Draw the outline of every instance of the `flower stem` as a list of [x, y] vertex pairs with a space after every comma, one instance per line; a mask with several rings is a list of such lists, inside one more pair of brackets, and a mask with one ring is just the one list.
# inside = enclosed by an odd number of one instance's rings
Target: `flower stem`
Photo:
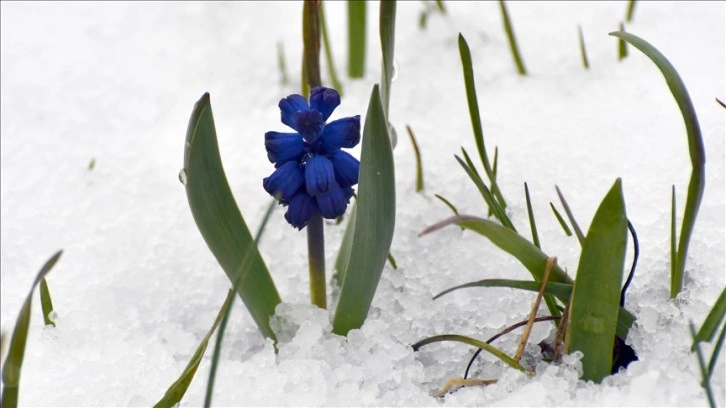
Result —
[[310, 283], [310, 292], [311, 304], [315, 305], [323, 309], [327, 309], [325, 267], [323, 219], [319, 213], [315, 212], [310, 219], [307, 228], [308, 250]]
[[303, 82], [303, 89], [307, 85], [307, 91], [321, 85], [320, 66], [320, 16], [319, 12], [320, 0], [305, 0], [303, 4], [303, 40], [304, 44], [303, 65], [303, 71], [304, 75]]

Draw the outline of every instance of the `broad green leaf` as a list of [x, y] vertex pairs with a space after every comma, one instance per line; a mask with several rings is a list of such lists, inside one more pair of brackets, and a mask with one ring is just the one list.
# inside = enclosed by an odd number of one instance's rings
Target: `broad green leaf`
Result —
[[527, 75], [527, 72], [522, 59], [516, 39], [510, 18], [504, 0], [499, 0], [500, 9], [502, 16], [504, 26], [510, 47], [511, 52], [519, 74], [524, 76]]
[[[435, 300], [444, 295], [460, 289], [478, 287], [505, 287], [515, 289], [519, 289], [536, 292], [539, 292], [541, 284], [534, 281], [511, 280], [505, 279], [486, 279], [452, 287], [436, 295], [433, 299]], [[545, 285], [545, 293], [556, 297], [565, 302], [569, 299], [572, 289], [572, 285], [564, 283], [552, 283], [550, 282]]]
[[42, 278], [40, 284], [40, 291], [41, 307], [43, 315], [45, 325], [51, 325], [54, 327], [56, 326], [55, 322], [52, 320], [50, 316], [54, 309], [53, 308], [52, 300], [48, 286], [45, 278]]
[[355, 227], [355, 222], [357, 210], [357, 200], [351, 207], [349, 214], [349, 218], [340, 246], [334, 267], [335, 269], [332, 279], [338, 287], [341, 287], [343, 282], [346, 269], [349, 261], [353, 243], [353, 239]]
[[45, 277], [58, 261], [63, 252], [61, 249], [51, 257], [43, 266], [37, 275], [25, 300], [19, 313], [10, 341], [8, 353], [2, 371], [2, 382], [3, 386], [0, 404], [1, 408], [12, 408], [17, 407], [18, 401], [20, 376], [25, 350], [31, 315], [32, 295], [35, 288]]
[[627, 240], [627, 221], [622, 191], [621, 180], [617, 179], [597, 210], [585, 239], [580, 258], [573, 291], [568, 330], [570, 349], [582, 351], [583, 379], [599, 382], [612, 371], [612, 353], [618, 319], [620, 295]]
[[219, 312], [212, 326], [196, 350], [189, 362], [180, 376], [168, 389], [162, 399], [153, 406], [156, 408], [171, 408], [175, 406], [180, 402], [188, 388], [197, 370], [208, 345], [209, 340], [216, 329], [223, 316], [228, 304], [230, 304], [234, 296], [234, 292], [231, 288], [228, 292], [226, 299]]
[[366, 6], [368, 2], [359, 0], [347, 0], [348, 26], [348, 75], [352, 78], [363, 78], [365, 71], [366, 31], [367, 11]]
[[524, 372], [526, 370], [518, 362], [499, 349], [485, 342], [466, 336], [451, 334], [444, 334], [430, 337], [422, 340], [411, 346], [417, 352], [420, 347], [437, 342], [450, 341], [458, 342], [477, 347], [486, 351], [493, 355], [511, 367]]
[[[229, 302], [225, 302], [220, 311], [223, 315], [222, 319], [219, 326], [219, 331], [216, 338], [210, 365], [210, 370], [207, 383], [207, 388], [204, 407], [211, 407], [211, 402], [219, 359], [221, 352], [222, 343], [226, 330], [227, 323], [231, 314], [232, 306], [234, 303], [234, 297]], [[271, 215], [274, 209], [278, 204], [277, 200], [273, 198], [268, 206], [254, 238], [257, 245], [261, 242], [262, 236]], [[250, 246], [245, 251], [243, 265], [248, 263], [256, 246]], [[233, 293], [238, 291], [239, 281], [232, 288]]]
[[388, 255], [393, 235], [395, 220], [395, 185], [393, 156], [386, 118], [382, 108], [379, 88], [377, 84], [373, 89], [371, 96], [362, 137], [362, 142], [357, 207], [350, 256], [343, 279], [340, 295], [333, 323], [333, 333], [345, 335], [352, 329], [359, 328], [365, 320]]
[[642, 52], [655, 63], [663, 75], [670, 90], [682, 114], [686, 129], [689, 147], [689, 153], [692, 165], [692, 171], [689, 183], [677, 254], [677, 267], [671, 281], [671, 298], [675, 298], [682, 288], [688, 248], [705, 187], [705, 150], [700, 127], [695, 110], [685, 85], [676, 70], [663, 54], [646, 41], [632, 34], [620, 31], [620, 32], [609, 33], [626, 41]]
[[[184, 180], [190, 208], [197, 226], [206, 243], [234, 286], [238, 281], [238, 293], [264, 336], [275, 339], [274, 334], [269, 325], [269, 320], [281, 300], [273, 281], [244, 220], [240, 213], [227, 181], [219, 153], [216, 133], [209, 94], [205, 93], [195, 105], [190, 120], [187, 132], [184, 165], [180, 178]], [[243, 262], [245, 250], [250, 247], [254, 248], [248, 262]]]
[[462, 66], [468, 105], [475, 141], [482, 164], [489, 179], [492, 184], [492, 191], [496, 198], [502, 208], [506, 209], [506, 203], [499, 189], [489, 160], [484, 141], [478, 102], [474, 80], [472, 59], [469, 47], [463, 35], [459, 34], [458, 40], [458, 44]]
[[[512, 230], [488, 220], [467, 215], [459, 215], [451, 217], [425, 229], [420, 236], [430, 233], [453, 224], [476, 232], [487, 238], [498, 247], [513, 256], [528, 269], [537, 282], [541, 281], [547, 260], [549, 256]], [[629, 330], [635, 320], [634, 316], [624, 308], [619, 309], [616, 334], [622, 339], [626, 339]], [[572, 280], [559, 265], [553, 265], [548, 282], [556, 283], [573, 284]]]
[[726, 288], [724, 288], [719, 297], [711, 309], [697, 334], [694, 338], [694, 342], [690, 350], [695, 351], [696, 343], [701, 342], [708, 342], [712, 341], [713, 337], [723, 322], [726, 315]]

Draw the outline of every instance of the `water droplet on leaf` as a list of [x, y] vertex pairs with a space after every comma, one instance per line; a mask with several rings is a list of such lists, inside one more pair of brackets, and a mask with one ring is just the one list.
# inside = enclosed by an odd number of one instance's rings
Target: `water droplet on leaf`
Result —
[[396, 58], [394, 58], [392, 70], [392, 75], [391, 82], [395, 82], [399, 74], [399, 66], [398, 62]]
[[185, 169], [181, 169], [178, 176], [179, 177], [179, 181], [184, 185], [186, 185], [187, 181], [187, 176], [186, 171]]

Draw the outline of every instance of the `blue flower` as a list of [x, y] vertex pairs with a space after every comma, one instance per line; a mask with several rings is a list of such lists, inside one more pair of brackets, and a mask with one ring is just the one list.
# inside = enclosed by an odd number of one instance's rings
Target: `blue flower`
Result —
[[343, 214], [354, 192], [352, 186], [358, 183], [359, 161], [340, 149], [354, 147], [360, 142], [360, 116], [347, 117], [327, 123], [328, 118], [340, 103], [340, 96], [336, 90], [323, 87], [315, 87], [311, 92], [309, 103], [303, 96], [294, 94], [282, 99], [279, 104], [281, 112], [281, 121], [296, 132], [286, 133], [272, 131], [265, 133], [265, 145], [268, 158], [277, 168], [270, 176], [263, 179], [263, 188], [288, 208], [285, 217], [290, 224], [300, 230], [306, 226], [312, 215], [316, 212], [328, 219], [333, 219]]

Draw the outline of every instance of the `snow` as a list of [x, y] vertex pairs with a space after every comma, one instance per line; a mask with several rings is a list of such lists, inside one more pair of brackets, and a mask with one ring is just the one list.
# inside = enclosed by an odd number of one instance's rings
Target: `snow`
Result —
[[[225, 338], [214, 396], [214, 405], [374, 405], [681, 406], [706, 405], [696, 358], [690, 351], [689, 320], [700, 325], [724, 285], [724, 146], [726, 119], [713, 97], [724, 99], [724, 2], [638, 2], [633, 22], [625, 28], [649, 41], [670, 59], [686, 83], [700, 120], [706, 147], [706, 190], [688, 257], [686, 287], [675, 303], [668, 299], [670, 191], [676, 184], [679, 216], [683, 210], [690, 168], [684, 127], [677, 108], [656, 66], [631, 46], [629, 57], [618, 63], [616, 39], [608, 36], [625, 16], [626, 2], [507, 2], [529, 77], [516, 75], [496, 3], [447, 2], [448, 15], [431, 14], [426, 31], [417, 28], [421, 2], [399, 2], [396, 31], [397, 78], [393, 85], [390, 117], [400, 136], [396, 151], [397, 219], [392, 251], [400, 268], [386, 267], [365, 326], [344, 338], [330, 333], [330, 313], [308, 306], [305, 235], [287, 226], [279, 210], [272, 217], [260, 248], [284, 301], [272, 323], [280, 336], [279, 353], [261, 336], [240, 301], [236, 303]], [[249, 226], [256, 228], [269, 201], [260, 181], [274, 169], [264, 155], [263, 132], [282, 129], [276, 101], [298, 90], [301, 53], [301, 5], [288, 3], [1, 3], [1, 241], [0, 250], [2, 331], [10, 331], [38, 268], [59, 248], [65, 252], [48, 280], [57, 314], [57, 328], [43, 328], [36, 296], [20, 386], [22, 406], [147, 406], [155, 403], [178, 376], [211, 325], [230, 285], [195, 227], [178, 174], [182, 166], [183, 139], [193, 103], [207, 90], [211, 95], [221, 152], [229, 182]], [[539, 361], [537, 343], [550, 335], [549, 324], [536, 325], [525, 354], [537, 370], [532, 379], [483, 354], [473, 368], [473, 377], [500, 379], [494, 386], [462, 388], [440, 400], [433, 397], [449, 378], [461, 377], [473, 350], [461, 344], [438, 343], [414, 353], [408, 345], [433, 334], [458, 333], [484, 339], [528, 315], [534, 295], [507, 289], [467, 289], [432, 302], [431, 297], [444, 288], [488, 277], [529, 278], [524, 268], [480, 236], [452, 227], [418, 239], [418, 232], [450, 213], [433, 195], [442, 194], [466, 214], [486, 215], [484, 202], [453, 158], [462, 146], [476, 158], [456, 41], [461, 31], [471, 48], [487, 148], [499, 147], [499, 182], [518, 230], [528, 231], [523, 182], [528, 182], [544, 250], [573, 273], [580, 249], [574, 237], [565, 237], [549, 209], [559, 185], [584, 230], [603, 196], [617, 177], [623, 177], [627, 211], [640, 237], [641, 259], [626, 305], [640, 319], [627, 339], [641, 359], [598, 385], [579, 380], [579, 357], [571, 354], [559, 367]], [[364, 113], [380, 68], [376, 2], [370, 4], [366, 79], [344, 82], [344, 99], [332, 118]], [[338, 72], [345, 78], [346, 28], [344, 2], [329, 2], [326, 9]], [[423, 155], [426, 191], [414, 193], [414, 154], [404, 132], [406, 123], [414, 130]], [[181, 405], [202, 405], [209, 366], [209, 350]], [[726, 404], [725, 351], [711, 381], [718, 405]], [[343, 228], [327, 225], [327, 263], [332, 266]], [[275, 43], [283, 42], [291, 84], [280, 85]], [[592, 69], [581, 68], [576, 25], [582, 25]], [[519, 338], [517, 331], [497, 341], [496, 345], [513, 355]]]

